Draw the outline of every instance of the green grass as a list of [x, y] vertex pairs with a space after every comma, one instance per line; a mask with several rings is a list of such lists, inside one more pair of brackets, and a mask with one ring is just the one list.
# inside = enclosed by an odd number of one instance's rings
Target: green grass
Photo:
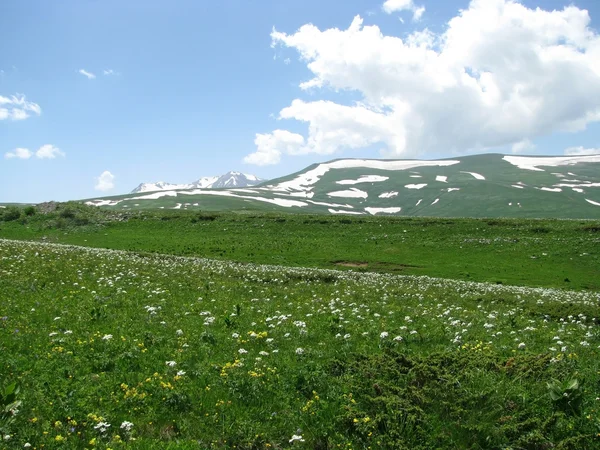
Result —
[[[463, 219], [352, 217], [259, 213], [202, 213], [187, 211], [110, 212], [72, 204], [47, 215], [38, 214], [8, 222], [0, 222], [0, 238], [44, 240], [52, 242], [136, 251], [213, 258], [234, 261], [309, 267], [346, 269], [416, 275], [517, 285], [600, 290], [600, 221], [497, 219]], [[65, 219], [65, 209], [72, 212]]]
[[74, 204], [61, 204], [49, 215], [30, 210], [0, 216], [0, 448], [40, 448], [226, 449], [301, 448], [308, 449], [591, 449], [600, 447], [600, 364], [599, 223], [592, 221], [428, 219], [286, 215], [265, 213], [111, 212]]
[[[597, 448], [600, 422], [596, 397], [600, 396], [597, 319], [600, 314], [598, 294], [520, 288], [413, 277], [257, 266], [12, 241], [0, 241], [0, 367], [3, 383], [18, 382], [20, 406], [11, 423], [2, 423], [5, 448], [22, 448], [27, 441], [37, 448], [372, 448], [428, 449], [433, 448]], [[129, 432], [119, 428], [124, 421], [134, 424]], [[566, 387], [574, 379], [581, 385], [576, 390]], [[556, 390], [561, 394], [557, 401], [549, 394]], [[289, 443], [295, 434], [304, 440]]]

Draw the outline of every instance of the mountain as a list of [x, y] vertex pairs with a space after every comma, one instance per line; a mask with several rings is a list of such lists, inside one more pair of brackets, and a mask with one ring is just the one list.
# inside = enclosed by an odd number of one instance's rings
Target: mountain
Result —
[[210, 177], [203, 177], [189, 184], [174, 184], [160, 181], [153, 183], [142, 183], [132, 190], [130, 194], [150, 192], [174, 190], [194, 189], [229, 188], [238, 188], [250, 186], [254, 186], [264, 181], [253, 175], [245, 174], [240, 172], [230, 171], [223, 175]]
[[218, 189], [176, 188], [150, 193], [89, 200], [88, 204], [118, 208], [140, 208], [223, 210], [262, 210], [357, 215], [387, 214], [405, 216], [470, 217], [539, 217], [600, 219], [600, 155], [538, 157], [492, 154], [482, 154], [439, 160], [390, 160], [340, 159], [312, 165], [299, 172], [252, 187]]
[[253, 175], [245, 174], [238, 172], [231, 171], [219, 177], [210, 185], [205, 187], [210, 188], [238, 188], [258, 185], [259, 184], [264, 181]]

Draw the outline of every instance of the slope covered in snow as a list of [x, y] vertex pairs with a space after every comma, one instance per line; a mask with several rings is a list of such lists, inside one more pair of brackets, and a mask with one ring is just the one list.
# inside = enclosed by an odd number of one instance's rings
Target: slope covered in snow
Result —
[[313, 165], [299, 172], [254, 186], [262, 180], [234, 171], [219, 177], [208, 177], [186, 185], [159, 183], [144, 185], [131, 194], [125, 196], [88, 200], [89, 204], [110, 208], [151, 208], [191, 210], [261, 210], [360, 215], [385, 214], [409, 216], [476, 217], [515, 217], [600, 218], [600, 156], [570, 157], [527, 157], [510, 155], [484, 154], [441, 160], [389, 160], [341, 159]]

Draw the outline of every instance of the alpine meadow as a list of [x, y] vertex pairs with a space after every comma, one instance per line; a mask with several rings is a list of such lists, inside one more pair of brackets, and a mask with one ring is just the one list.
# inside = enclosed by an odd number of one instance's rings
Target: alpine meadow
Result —
[[600, 4], [595, 0], [286, 0], [240, 1], [4, 0], [0, 2], [0, 230], [0, 449], [67, 450], [284, 450], [591, 450], [600, 448]]

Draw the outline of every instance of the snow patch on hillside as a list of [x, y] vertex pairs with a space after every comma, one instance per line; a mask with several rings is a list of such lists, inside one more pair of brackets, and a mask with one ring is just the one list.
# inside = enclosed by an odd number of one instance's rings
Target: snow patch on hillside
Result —
[[317, 205], [332, 207], [340, 207], [353, 209], [355, 207], [354, 206], [347, 204], [340, 204], [323, 202], [308, 200], [307, 200], [309, 203]]
[[385, 181], [389, 179], [389, 177], [374, 175], [364, 175], [359, 178], [355, 180], [341, 180], [336, 182], [337, 184], [344, 185], [352, 185], [361, 183], [374, 182], [378, 182]]
[[397, 213], [401, 211], [401, 207], [375, 208], [377, 207], [368, 207], [364, 209], [370, 214], [373, 215], [380, 213], [392, 214]]
[[[175, 197], [177, 196], [177, 192], [173, 190], [168, 190], [170, 191], [160, 191], [145, 195], [142, 196], [132, 197], [134, 199], [157, 199], [163, 197]], [[123, 199], [125, 200], [129, 200], [132, 198], [127, 198], [129, 199]]]
[[341, 191], [336, 191], [328, 193], [327, 194], [328, 196], [333, 197], [357, 198], [365, 198], [365, 200], [368, 196], [368, 193], [364, 191], [354, 188], [350, 188], [352, 189]]
[[[92, 206], [99, 206], [97, 207], [104, 206], [114, 206], [121, 202], [121, 200], [94, 200], [90, 201], [84, 203], [87, 205]], [[0, 207], [3, 208], [5, 207]]]
[[569, 187], [573, 188], [580, 187], [600, 187], [600, 183], [593, 183], [589, 182], [591, 183], [572, 184], [568, 183], [561, 183], [553, 185], [556, 187]]
[[588, 199], [585, 199], [587, 202], [591, 204], [596, 206], [600, 206], [600, 203], [598, 202], [593, 201]]
[[385, 192], [379, 195], [378, 197], [381, 198], [392, 198], [397, 196], [398, 194], [399, 193], [395, 191], [391, 191], [389, 192]]
[[423, 188], [427, 186], [427, 184], [425, 183], [421, 184], [411, 184], [405, 185], [405, 188], [410, 189], [416, 189], [418, 190]]
[[420, 167], [450, 166], [460, 163], [456, 160], [434, 161], [406, 160], [395, 160], [391, 161], [379, 160], [344, 159], [321, 164], [314, 168], [298, 175], [294, 179], [277, 184], [268, 186], [272, 189], [277, 190], [296, 191], [309, 190], [324, 174], [333, 169], [342, 169], [359, 168], [383, 170], [395, 171], [404, 170]]
[[449, 177], [445, 176], [441, 176], [440, 175], [436, 176], [436, 181], [447, 183], [447, 178]]
[[363, 215], [363, 213], [359, 212], [351, 211], [337, 210], [330, 208], [329, 210], [328, 208], [328, 212], [332, 214], [342, 214], [359, 215]]
[[578, 156], [538, 157], [514, 156], [508, 155], [503, 157], [502, 159], [521, 169], [536, 171], [546, 171], [538, 166], [549, 167], [572, 165], [583, 162], [587, 163], [596, 162], [600, 162], [600, 155]]
[[480, 180], [485, 180], [485, 177], [482, 175], [478, 173], [473, 172], [461, 171], [461, 173], [464, 173], [472, 175], [475, 179]]

